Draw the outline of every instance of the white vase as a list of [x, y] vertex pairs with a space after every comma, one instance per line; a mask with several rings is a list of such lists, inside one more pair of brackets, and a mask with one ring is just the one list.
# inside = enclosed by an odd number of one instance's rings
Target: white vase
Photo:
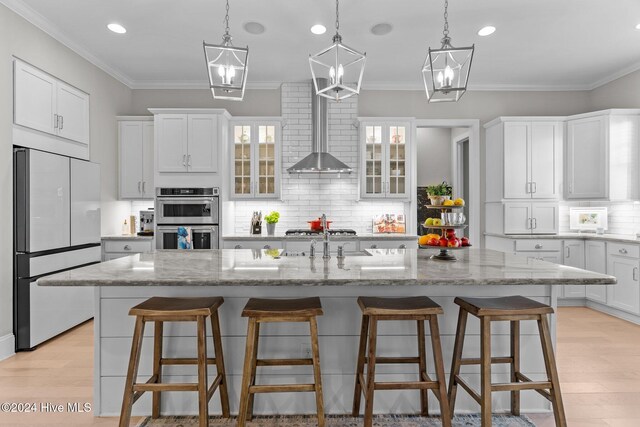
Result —
[[267, 235], [272, 236], [276, 233], [275, 232], [276, 223], [267, 223]]

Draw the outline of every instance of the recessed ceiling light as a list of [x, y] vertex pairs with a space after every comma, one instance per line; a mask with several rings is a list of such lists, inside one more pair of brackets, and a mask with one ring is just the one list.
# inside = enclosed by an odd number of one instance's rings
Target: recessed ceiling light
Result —
[[640, 30], [640, 24], [637, 24], [635, 27], [636, 30]]
[[264, 33], [265, 29], [265, 27], [261, 24], [257, 22], [246, 22], [243, 27], [248, 33], [253, 34], [260, 34]]
[[111, 23], [107, 25], [107, 28], [111, 31], [118, 34], [123, 34], [127, 32], [126, 28], [119, 24], [115, 23]]
[[320, 24], [315, 24], [317, 25], [313, 25], [310, 30], [311, 30], [312, 33], [318, 35], [324, 34], [326, 32], [326, 28], [324, 25]]
[[393, 28], [391, 24], [385, 23], [380, 23], [375, 25], [370, 29], [370, 30], [372, 34], [379, 36], [385, 35], [390, 33], [391, 32]]
[[483, 36], [487, 36], [493, 34], [496, 30], [497, 29], [493, 26], [485, 26], [478, 31], [478, 35]]

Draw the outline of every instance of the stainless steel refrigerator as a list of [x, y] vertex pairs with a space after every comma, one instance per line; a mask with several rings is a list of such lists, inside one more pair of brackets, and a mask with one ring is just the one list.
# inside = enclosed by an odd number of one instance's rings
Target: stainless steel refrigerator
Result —
[[16, 350], [27, 350], [93, 317], [94, 310], [93, 287], [40, 287], [36, 285], [36, 279], [50, 274], [100, 262], [100, 165], [90, 162], [37, 150], [14, 147], [14, 332], [16, 340]]

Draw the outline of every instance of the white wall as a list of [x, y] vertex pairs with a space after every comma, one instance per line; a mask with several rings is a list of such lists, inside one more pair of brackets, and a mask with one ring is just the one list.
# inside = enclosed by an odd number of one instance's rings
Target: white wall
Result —
[[418, 128], [416, 145], [417, 153], [417, 186], [424, 186], [437, 184], [443, 181], [452, 182], [452, 165], [451, 161], [452, 149], [452, 132], [450, 128]]
[[130, 209], [130, 203], [117, 201], [117, 132], [115, 116], [130, 109], [132, 91], [5, 7], [0, 4], [0, 336], [11, 333], [13, 328], [12, 307], [12, 239], [12, 141], [13, 87], [12, 54], [50, 73], [90, 94], [91, 161], [101, 163], [102, 175], [101, 185], [102, 195], [102, 233], [114, 233], [118, 225], [118, 218], [126, 216]]

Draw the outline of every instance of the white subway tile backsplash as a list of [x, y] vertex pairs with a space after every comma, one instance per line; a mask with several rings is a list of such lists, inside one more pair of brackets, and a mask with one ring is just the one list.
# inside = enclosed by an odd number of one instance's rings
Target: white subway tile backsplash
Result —
[[560, 232], [570, 232], [569, 221], [569, 207], [608, 207], [608, 228], [607, 233], [614, 234], [632, 235], [640, 231], [640, 204], [632, 202], [599, 202], [595, 201], [591, 202], [560, 202]]

